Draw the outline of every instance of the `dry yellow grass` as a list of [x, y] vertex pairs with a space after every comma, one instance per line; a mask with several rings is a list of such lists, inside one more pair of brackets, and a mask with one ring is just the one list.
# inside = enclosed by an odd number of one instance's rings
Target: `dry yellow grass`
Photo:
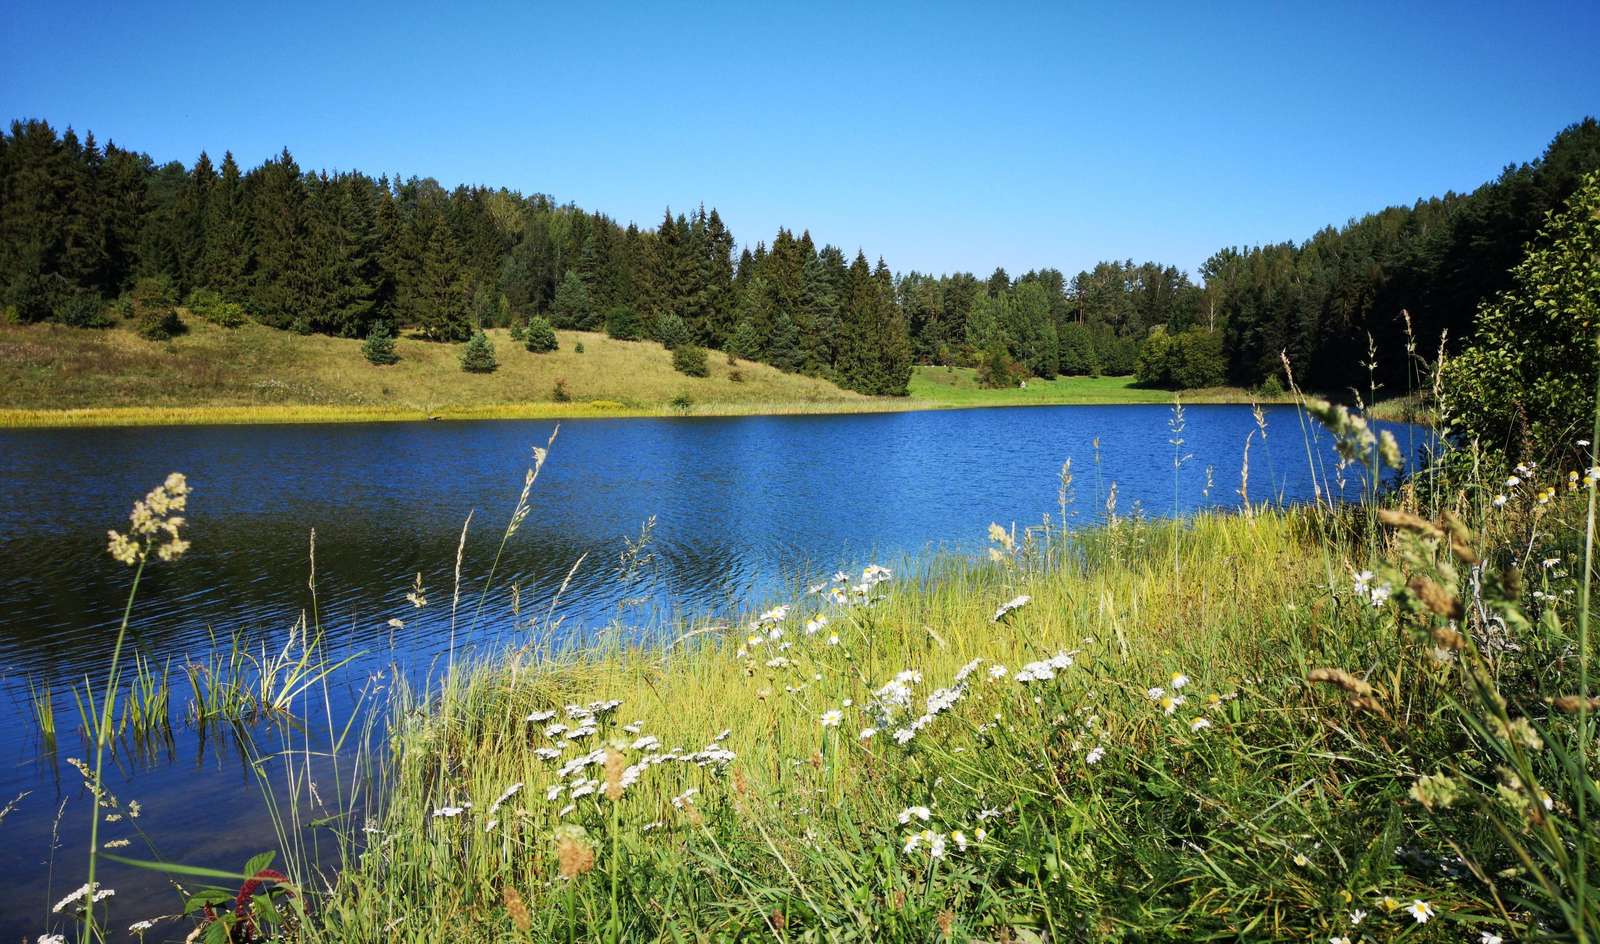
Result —
[[[588, 332], [558, 332], [561, 350], [546, 354], [529, 353], [504, 330], [490, 330], [500, 366], [491, 374], [470, 374], [459, 370], [459, 347], [404, 338], [397, 341], [398, 364], [374, 367], [362, 357], [360, 340], [299, 336], [251, 324], [228, 330], [189, 318], [190, 332], [170, 342], [149, 342], [126, 329], [86, 330], [50, 325], [0, 327], [0, 422], [17, 425], [129, 422], [239, 422], [438, 417], [519, 417], [656, 414], [681, 411], [672, 401], [687, 395], [691, 412], [789, 412], [871, 408], [875, 401], [815, 378], [787, 374], [765, 365], [743, 361], [734, 366], [715, 351], [708, 358], [710, 377], [696, 379], [673, 371], [670, 353], [654, 342], [625, 342]], [[555, 401], [556, 380], [564, 379], [570, 402]]]

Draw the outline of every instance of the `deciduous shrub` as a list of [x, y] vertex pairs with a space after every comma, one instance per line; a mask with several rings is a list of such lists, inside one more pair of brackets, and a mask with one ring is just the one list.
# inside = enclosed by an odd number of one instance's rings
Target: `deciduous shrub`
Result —
[[1513, 273], [1514, 288], [1481, 306], [1474, 322], [1474, 345], [1443, 366], [1444, 414], [1448, 432], [1509, 457], [1527, 447], [1569, 457], [1576, 463], [1587, 463], [1576, 440], [1592, 436], [1597, 359], [1595, 337], [1600, 325], [1600, 202], [1600, 173], [1591, 173], [1560, 212], [1552, 213]]
[[191, 313], [206, 321], [227, 328], [238, 328], [246, 322], [246, 314], [242, 305], [224, 300], [220, 294], [214, 290], [201, 288], [191, 292], [186, 302], [186, 306]]

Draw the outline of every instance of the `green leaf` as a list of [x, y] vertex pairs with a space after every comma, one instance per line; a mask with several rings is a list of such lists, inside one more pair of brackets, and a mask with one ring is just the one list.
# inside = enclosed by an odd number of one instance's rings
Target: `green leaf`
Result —
[[275, 852], [267, 851], [254, 856], [248, 860], [244, 868], [244, 874], [247, 880], [253, 877], [263, 870], [268, 868], [275, 859]]

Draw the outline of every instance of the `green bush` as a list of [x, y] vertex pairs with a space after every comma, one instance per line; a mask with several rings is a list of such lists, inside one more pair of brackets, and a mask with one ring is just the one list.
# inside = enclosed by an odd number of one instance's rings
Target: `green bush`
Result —
[[135, 284], [130, 297], [136, 332], [147, 340], [158, 341], [169, 340], [185, 331], [185, 327], [178, 314], [170, 281], [164, 277], [148, 277], [139, 279]]
[[113, 319], [107, 314], [105, 301], [96, 293], [78, 293], [66, 297], [59, 304], [55, 313], [55, 320], [65, 325], [82, 328], [104, 328], [113, 324]]
[[1156, 326], [1139, 349], [1135, 364], [1135, 376], [1139, 385], [1172, 389], [1194, 389], [1221, 385], [1226, 380], [1226, 362], [1220, 333], [1208, 331], [1200, 327], [1194, 327], [1175, 335], [1169, 334], [1163, 326]]
[[552, 394], [553, 400], [557, 402], [568, 402], [572, 399], [567, 386], [567, 380], [563, 377], [557, 377], [554, 383]]
[[977, 381], [982, 388], [1005, 388], [1016, 387], [1028, 375], [1025, 367], [1011, 358], [1003, 342], [997, 336], [991, 342], [977, 366]]
[[398, 361], [395, 340], [386, 323], [378, 322], [374, 326], [362, 347], [362, 354], [368, 362], [378, 366], [394, 364]]
[[186, 306], [191, 313], [204, 320], [226, 328], [236, 328], [243, 325], [247, 319], [243, 307], [236, 303], [225, 301], [219, 293], [211, 289], [202, 288], [193, 290], [186, 301]]
[[673, 349], [673, 365], [674, 369], [688, 376], [695, 377], [707, 377], [709, 373], [706, 354], [705, 350], [697, 345], [684, 343]]
[[1576, 465], [1588, 465], [1587, 452], [1576, 441], [1592, 437], [1597, 362], [1595, 337], [1600, 327], [1600, 195], [1600, 173], [1590, 173], [1562, 210], [1551, 214], [1513, 274], [1514, 288], [1481, 306], [1474, 321], [1474, 345], [1443, 366], [1445, 431], [1510, 459], [1529, 458], [1523, 450], [1558, 455]]
[[520, 342], [524, 341], [524, 329], [522, 323], [514, 321], [509, 328], [509, 335], [512, 340]]
[[522, 336], [525, 348], [530, 352], [539, 353], [551, 352], [558, 349], [558, 341], [551, 323], [543, 317], [533, 316], [529, 320]]
[[474, 373], [491, 373], [498, 367], [493, 346], [484, 331], [480, 329], [474, 332], [463, 348], [460, 360], [462, 371]]
[[606, 330], [609, 336], [618, 340], [633, 341], [642, 339], [643, 333], [643, 324], [637, 312], [629, 306], [617, 305], [608, 310], [606, 317]]
[[580, 341], [575, 343], [574, 348], [574, 353], [581, 354], [585, 352], [584, 343]]

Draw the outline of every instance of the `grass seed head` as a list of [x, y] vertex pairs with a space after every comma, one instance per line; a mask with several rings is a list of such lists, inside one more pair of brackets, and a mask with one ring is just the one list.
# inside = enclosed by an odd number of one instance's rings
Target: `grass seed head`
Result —
[[1307, 677], [1309, 681], [1335, 685], [1359, 697], [1370, 698], [1374, 693], [1373, 688], [1366, 682], [1341, 669], [1335, 668], [1317, 668], [1308, 673]]
[[1436, 614], [1452, 620], [1461, 618], [1464, 613], [1463, 605], [1452, 593], [1428, 577], [1417, 575], [1408, 582], [1408, 587], [1427, 608]]

